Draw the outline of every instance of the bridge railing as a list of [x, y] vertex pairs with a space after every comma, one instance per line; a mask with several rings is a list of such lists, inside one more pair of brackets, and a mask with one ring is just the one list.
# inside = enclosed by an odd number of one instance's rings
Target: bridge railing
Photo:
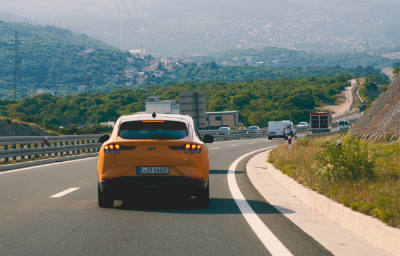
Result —
[[16, 160], [40, 158], [65, 155], [79, 154], [85, 152], [94, 152], [98, 151], [101, 145], [98, 141], [101, 135], [78, 135], [56, 136], [14, 136], [0, 137], [0, 162], [8, 162], [11, 160]]

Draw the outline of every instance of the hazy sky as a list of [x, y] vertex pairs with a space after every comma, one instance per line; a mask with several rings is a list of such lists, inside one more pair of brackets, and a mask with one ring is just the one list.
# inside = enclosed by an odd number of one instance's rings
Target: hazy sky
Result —
[[[56, 11], [52, 14], [68, 13], [73, 16], [75, 14], [69, 11], [76, 11], [80, 14], [85, 11], [93, 12], [97, 12], [101, 15], [107, 13], [113, 13], [117, 15], [123, 12], [133, 15], [160, 15], [164, 14], [173, 15], [178, 15], [190, 13], [194, 13], [206, 15], [241, 15], [245, 16], [252, 15], [260, 15], [271, 10], [277, 11], [287, 9], [306, 8], [319, 9], [329, 11], [341, 11], [358, 6], [361, 10], [365, 8], [386, 8], [391, 9], [400, 7], [400, 1], [396, 0], [245, 0], [145, 0], [1, 0], [0, 6], [0, 10], [12, 12], [13, 14], [26, 15], [30, 16], [33, 15], [37, 16]], [[37, 13], [39, 9], [43, 13]]]
[[[0, 19], [12, 21], [27, 21], [32, 23], [47, 24], [70, 29], [74, 31], [84, 33], [125, 49], [137, 47], [143, 42], [149, 47], [159, 52], [174, 44], [178, 51], [200, 51], [210, 42], [219, 41], [213, 50], [218, 50], [227, 43], [226, 47], [249, 47], [270, 45], [295, 48], [305, 40], [324, 40], [328, 42], [334, 40], [339, 42], [354, 41], [359, 37], [361, 45], [366, 40], [374, 40], [365, 44], [379, 44], [378, 40], [385, 41], [388, 34], [394, 41], [398, 39], [394, 34], [400, 32], [399, 18], [400, 8], [400, 0], [0, 0]], [[297, 34], [294, 38], [285, 37], [297, 31], [301, 31], [309, 37]], [[189, 39], [186, 46], [181, 43], [182, 39]], [[316, 31], [322, 31], [320, 35], [312, 35]], [[370, 30], [379, 34], [369, 34]]]

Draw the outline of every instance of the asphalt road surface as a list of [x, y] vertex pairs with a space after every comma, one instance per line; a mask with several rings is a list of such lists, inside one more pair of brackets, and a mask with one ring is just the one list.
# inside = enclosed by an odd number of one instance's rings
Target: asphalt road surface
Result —
[[[96, 170], [97, 158], [93, 158], [53, 164], [9, 172], [0, 173], [0, 256], [11, 255], [142, 255], [271, 255], [244, 217], [231, 194], [227, 177], [229, 166], [238, 158], [246, 153], [284, 142], [280, 140], [252, 139], [248, 140], [220, 142], [209, 144], [211, 173], [210, 180], [210, 192], [211, 200], [209, 209], [197, 209], [191, 205], [191, 201], [166, 198], [159, 194], [149, 195], [139, 195], [143, 200], [135, 200], [131, 202], [116, 202], [116, 207], [112, 209], [100, 209], [97, 204], [97, 187]], [[292, 255], [332, 255], [326, 249], [291, 222], [260, 196], [248, 179], [244, 169], [249, 156], [238, 163], [235, 174], [238, 187], [248, 203], [262, 222]]]

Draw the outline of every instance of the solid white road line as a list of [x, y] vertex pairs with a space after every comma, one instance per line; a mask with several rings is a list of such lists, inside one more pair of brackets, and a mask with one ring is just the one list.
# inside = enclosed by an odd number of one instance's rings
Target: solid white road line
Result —
[[50, 198], [59, 198], [70, 193], [79, 189], [79, 187], [73, 187], [75, 188], [70, 188], [55, 194], [50, 196]]
[[232, 145], [230, 145], [230, 147], [234, 147], [238, 145], [234, 144]]
[[277, 255], [282, 256], [293, 256], [291, 253], [281, 242], [270, 230], [258, 216], [251, 207], [241, 192], [238, 185], [236, 180], [235, 173], [237, 166], [241, 160], [254, 153], [264, 151], [273, 147], [269, 147], [263, 149], [257, 150], [246, 154], [238, 158], [230, 165], [227, 177], [228, 179], [228, 183], [231, 194], [246, 221], [266, 248], [273, 256]]
[[219, 149], [219, 147], [213, 147], [215, 148], [211, 148], [209, 149], [215, 150]]
[[254, 140], [253, 142], [249, 142], [249, 144], [255, 144]]

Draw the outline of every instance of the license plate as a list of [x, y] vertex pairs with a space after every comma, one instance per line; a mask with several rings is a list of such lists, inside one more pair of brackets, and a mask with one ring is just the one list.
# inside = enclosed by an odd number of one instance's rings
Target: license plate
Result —
[[137, 167], [137, 174], [168, 174], [169, 172], [169, 168], [167, 167]]

